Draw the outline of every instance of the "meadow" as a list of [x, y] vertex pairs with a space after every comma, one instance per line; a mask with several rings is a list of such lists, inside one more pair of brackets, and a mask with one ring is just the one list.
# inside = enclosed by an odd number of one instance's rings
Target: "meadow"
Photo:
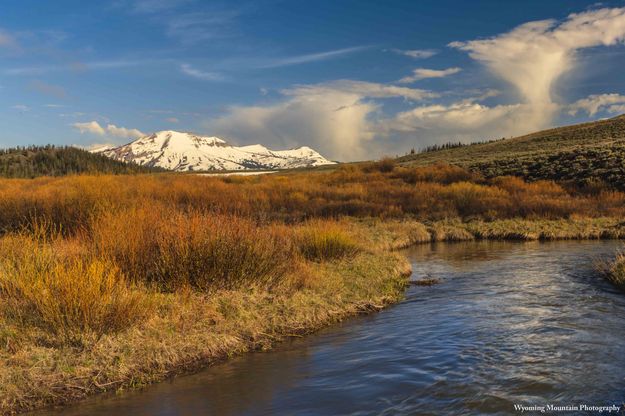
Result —
[[332, 170], [240, 177], [234, 176], [214, 177], [180, 174], [99, 175], [0, 180], [0, 411], [6, 414], [46, 405], [66, 403], [99, 392], [137, 387], [213, 363], [246, 351], [268, 348], [285, 337], [302, 335], [351, 315], [376, 310], [401, 299], [410, 267], [397, 249], [421, 242], [478, 239], [521, 239], [618, 238], [624, 237], [625, 194], [608, 188], [565, 187], [550, 181], [525, 182], [517, 177], [486, 178], [458, 167], [439, 164], [425, 167], [397, 166], [391, 159], [357, 165], [344, 165]]
[[517, 137], [478, 142], [468, 145], [459, 143], [431, 146], [422, 150], [399, 158], [399, 163], [406, 166], [446, 163], [461, 166], [489, 178], [507, 175], [521, 177], [529, 181], [552, 180], [578, 187], [612, 187], [624, 191], [625, 167], [622, 162], [625, 152], [625, 115], [609, 119], [551, 129]]

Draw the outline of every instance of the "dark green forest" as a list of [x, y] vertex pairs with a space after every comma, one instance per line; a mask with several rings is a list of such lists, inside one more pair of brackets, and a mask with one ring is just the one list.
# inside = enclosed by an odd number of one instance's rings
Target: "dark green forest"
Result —
[[0, 150], [0, 177], [17, 178], [32, 178], [40, 176], [59, 176], [77, 174], [117, 174], [140, 173], [157, 171], [157, 169], [144, 167], [134, 164], [129, 164], [113, 160], [105, 156], [91, 153], [85, 150], [73, 147], [59, 147], [51, 145], [45, 146], [36, 146], [20, 147]]

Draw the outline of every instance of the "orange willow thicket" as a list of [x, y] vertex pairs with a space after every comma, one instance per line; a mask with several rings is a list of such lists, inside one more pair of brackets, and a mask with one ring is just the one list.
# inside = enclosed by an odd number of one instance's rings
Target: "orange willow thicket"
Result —
[[184, 212], [190, 211], [232, 214], [258, 221], [284, 221], [289, 223], [309, 218], [349, 216], [364, 217], [411, 217], [423, 220], [433, 220], [445, 218], [481, 218], [486, 220], [508, 218], [564, 218], [574, 215], [591, 217], [624, 215], [625, 211], [625, 194], [608, 190], [588, 194], [566, 189], [552, 182], [525, 183], [521, 179], [508, 177], [485, 180], [458, 167], [442, 165], [414, 168], [380, 166], [370, 164], [362, 166], [344, 166], [333, 171], [249, 177], [214, 177], [168, 174], [123, 176], [80, 176], [26, 180], [0, 180], [0, 230], [8, 231], [20, 229], [42, 219], [61, 227], [66, 233], [88, 228], [96, 217], [138, 207], [156, 210], [166, 208]]

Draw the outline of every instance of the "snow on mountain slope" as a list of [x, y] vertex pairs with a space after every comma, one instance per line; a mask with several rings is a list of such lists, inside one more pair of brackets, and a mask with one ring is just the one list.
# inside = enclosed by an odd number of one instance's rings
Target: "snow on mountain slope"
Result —
[[93, 151], [117, 160], [136, 163], [140, 165], [153, 166], [178, 171], [239, 170], [268, 169], [283, 169], [316, 166], [336, 163], [328, 160], [312, 149], [304, 146], [296, 149], [279, 151], [273, 151], [259, 144], [239, 147], [229, 145], [224, 141], [216, 137], [204, 137], [191, 134], [173, 131], [161, 131], [116, 148], [100, 149]]

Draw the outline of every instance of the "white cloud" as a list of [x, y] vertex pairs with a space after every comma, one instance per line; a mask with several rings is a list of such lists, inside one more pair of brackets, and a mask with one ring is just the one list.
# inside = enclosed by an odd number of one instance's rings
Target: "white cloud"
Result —
[[207, 81], [218, 81], [224, 79], [221, 75], [217, 73], [204, 71], [197, 69], [188, 64], [182, 64], [180, 67], [181, 72], [191, 77]]
[[174, 117], [169, 117], [164, 120], [170, 123], [178, 123], [181, 121], [178, 118]]
[[88, 133], [103, 136], [106, 134], [106, 130], [96, 121], [90, 121], [92, 122], [74, 123], [73, 122], [72, 127], [79, 130], [81, 134]]
[[483, 63], [494, 73], [510, 83], [517, 89], [524, 103], [530, 104], [534, 111], [528, 114], [524, 124], [529, 131], [550, 123], [558, 106], [554, 105], [551, 93], [554, 85], [564, 73], [575, 67], [575, 54], [579, 49], [600, 46], [607, 46], [623, 43], [625, 39], [625, 8], [593, 10], [569, 15], [567, 19], [560, 23], [554, 20], [533, 21], [520, 26], [507, 33], [486, 39], [463, 42], [454, 42], [449, 45], [468, 52], [471, 57]]
[[[463, 98], [452, 92], [440, 94], [445, 97], [458, 96], [453, 102], [434, 103], [424, 102], [440, 95], [426, 90], [361, 81], [343, 80], [312, 85], [300, 85], [281, 91], [282, 100], [266, 106], [234, 106], [222, 117], [204, 124], [209, 131], [248, 143], [258, 142], [284, 147], [306, 144], [317, 148], [331, 158], [341, 160], [355, 160], [379, 155], [381, 151], [393, 154], [399, 149], [451, 141], [473, 141], [519, 135], [551, 126], [555, 116], [565, 111], [574, 114], [581, 110], [593, 115], [600, 111], [615, 113], [625, 110], [625, 98], [617, 94], [594, 95], [570, 104], [556, 103], [552, 96], [552, 89], [565, 72], [575, 68], [577, 51], [584, 48], [621, 44], [625, 42], [625, 8], [592, 10], [571, 15], [562, 21], [549, 20], [526, 23], [508, 32], [486, 39], [450, 43], [452, 47], [468, 52], [469, 56], [485, 65], [490, 71], [508, 82], [518, 93], [519, 99], [496, 105], [486, 105], [480, 101], [496, 95], [496, 91], [474, 92], [475, 97]], [[460, 68], [453, 67], [437, 70], [418, 68], [401, 82], [408, 83], [427, 78], [440, 78], [461, 72]], [[394, 114], [383, 115], [381, 99], [399, 98], [419, 104]], [[421, 58], [428, 54], [413, 53], [413, 58]], [[406, 51], [392, 51], [409, 56]]]
[[161, 12], [174, 9], [179, 7], [190, 2], [192, 0], [134, 0], [131, 6], [133, 11], [139, 13], [146, 13], [148, 14]]
[[561, 106], [555, 104], [551, 94], [553, 87], [563, 74], [575, 67], [575, 55], [578, 50], [591, 47], [616, 45], [625, 41], [625, 8], [592, 10], [570, 15], [562, 22], [551, 20], [544, 20], [525, 23], [506, 33], [486, 39], [463, 42], [452, 42], [449, 46], [468, 52], [471, 57], [483, 63], [495, 74], [512, 84], [518, 92], [523, 103], [529, 106], [523, 106], [525, 118], [522, 122], [526, 131], [537, 130], [551, 125], [554, 118]]
[[348, 80], [337, 80], [332, 82], [310, 85], [301, 85], [280, 91], [285, 95], [315, 95], [327, 93], [332, 93], [338, 91], [363, 97], [376, 98], [387, 98], [400, 97], [409, 100], [418, 101], [429, 98], [435, 98], [440, 96], [440, 94], [425, 90], [370, 82]]
[[241, 13], [237, 10], [213, 10], [209, 12], [200, 12], [182, 13], [164, 16], [159, 16], [158, 20], [165, 25], [167, 35], [173, 38], [177, 38], [182, 44], [194, 44], [210, 40], [230, 37], [233, 33], [232, 27], [235, 20]]
[[25, 76], [40, 75], [57, 72], [82, 72], [92, 70], [105, 70], [140, 66], [167, 63], [172, 61], [163, 59], [164, 60], [117, 60], [105, 61], [83, 62], [70, 62], [65, 64], [32, 66], [9, 68], [3, 71], [6, 75], [20, 76], [25, 75]]
[[441, 70], [422, 68], [418, 68], [413, 70], [413, 75], [402, 78], [397, 82], [404, 83], [412, 83], [421, 80], [429, 78], [441, 78], [449, 76], [460, 72], [462, 68], [454, 67]]
[[396, 49], [392, 49], [393, 52], [416, 59], [426, 59], [431, 57], [439, 53], [435, 50], [430, 49], [420, 50], [408, 50]]
[[123, 127], [118, 127], [109, 123], [106, 128], [107, 133], [113, 137], [124, 138], [139, 138], [147, 135], [137, 129], [130, 129]]
[[86, 116], [87, 114], [83, 112], [73, 112], [71, 113], [61, 113], [60, 112], [59, 117], [68, 118], [76, 118]]
[[531, 105], [519, 103], [488, 106], [479, 102], [495, 95], [496, 91], [489, 90], [475, 97], [467, 98], [448, 104], [439, 104], [421, 105], [406, 111], [403, 111], [385, 119], [378, 120], [374, 127], [376, 137], [386, 139], [377, 141], [377, 147], [388, 153], [396, 152], [396, 148], [407, 149], [414, 147], [423, 147], [432, 144], [457, 141], [470, 142], [522, 135], [529, 132], [526, 123], [527, 118], [534, 115], [534, 110]]
[[106, 127], [101, 126], [97, 121], [90, 121], [92, 122], [74, 123], [71, 126], [80, 131], [81, 134], [91, 134], [101, 136], [107, 136], [117, 138], [131, 138], [135, 139], [147, 135], [137, 129], [130, 129], [123, 127], [119, 127], [113, 124], [107, 124]]
[[618, 105], [613, 105], [608, 108], [608, 112], [612, 113], [613, 114], [625, 114], [625, 104], [622, 104]]
[[524, 121], [528, 114], [533, 111], [527, 104], [516, 104], [489, 106], [467, 100], [463, 100], [449, 105], [436, 105], [420, 106], [404, 112], [400, 112], [390, 119], [382, 121], [376, 126], [379, 134], [392, 137], [396, 134], [398, 142], [405, 141], [423, 146], [436, 143], [461, 141], [466, 142], [520, 135], [527, 132]]
[[279, 148], [289, 148], [304, 145], [311, 146], [329, 158], [340, 160], [357, 160], [370, 157], [375, 123], [381, 104], [372, 101], [372, 99], [402, 98], [406, 100], [415, 101], [438, 97], [438, 94], [424, 90], [367, 82], [348, 80], [340, 80], [332, 82], [310, 85], [300, 85], [280, 91], [283, 96], [282, 101], [266, 106], [232, 106], [225, 115], [205, 123], [204, 127], [211, 132], [245, 144], [260, 143]]
[[368, 46], [360, 46], [356, 47], [352, 47], [316, 53], [302, 55], [283, 58], [277, 58], [261, 64], [257, 67], [262, 68], [273, 68], [294, 65], [313, 62], [321, 61], [339, 57], [361, 51], [368, 48]]
[[23, 104], [16, 104], [18, 105], [14, 105], [10, 108], [23, 112], [25, 112], [30, 111], [30, 107]]
[[610, 113], [617, 113], [624, 112], [625, 107], [625, 96], [615, 93], [610, 94], [601, 94], [591, 95], [583, 99], [581, 99], [573, 103], [568, 106], [568, 112], [570, 115], [574, 115], [584, 110], [589, 116], [593, 116], [600, 111], [604, 109]]

